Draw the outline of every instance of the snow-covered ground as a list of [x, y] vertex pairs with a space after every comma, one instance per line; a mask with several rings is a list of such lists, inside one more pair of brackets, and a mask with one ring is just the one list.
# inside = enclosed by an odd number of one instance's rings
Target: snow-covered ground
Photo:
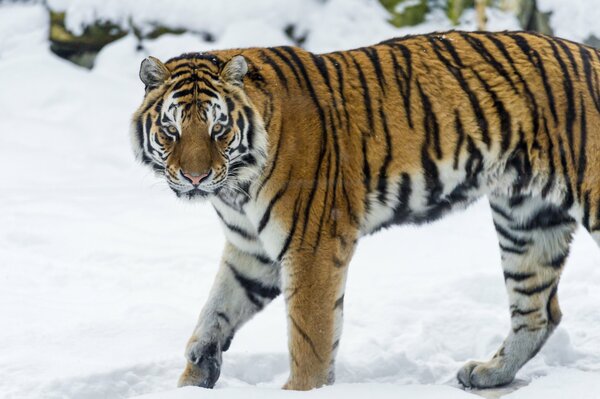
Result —
[[[184, 365], [183, 350], [215, 274], [223, 239], [212, 208], [179, 202], [165, 185], [132, 160], [128, 134], [129, 117], [143, 96], [143, 87], [136, 77], [140, 60], [149, 52], [165, 59], [184, 51], [221, 47], [282, 44], [288, 40], [270, 20], [239, 21], [241, 25], [225, 25], [215, 43], [203, 43], [196, 35], [166, 36], [145, 44], [146, 51], [135, 52], [136, 42], [129, 36], [104, 49], [91, 72], [53, 56], [47, 49], [47, 16], [40, 6], [0, 5], [0, 167], [4, 172], [0, 181], [0, 398], [115, 399], [147, 394], [144, 399], [233, 398], [328, 398], [332, 397], [411, 398], [470, 398], [472, 393], [457, 389], [453, 374], [467, 359], [487, 359], [498, 347], [509, 328], [508, 311], [495, 235], [486, 201], [429, 226], [396, 228], [362, 240], [351, 266], [346, 297], [344, 332], [337, 361], [337, 385], [308, 393], [278, 391], [288, 375], [284, 305], [280, 297], [239, 332], [224, 359], [221, 379], [213, 392], [192, 388], [172, 390]], [[540, 354], [517, 375], [523, 386], [506, 398], [600, 398], [600, 251], [585, 233], [578, 232], [559, 292], [565, 319]], [[364, 8], [352, 10], [340, 0], [331, 0], [348, 14], [333, 25], [330, 36], [315, 22], [307, 46], [316, 51], [367, 44], [399, 33], [374, 18], [381, 11], [364, 1], [351, 0]], [[367, 15], [364, 34], [353, 33], [349, 21], [359, 13]], [[492, 27], [516, 27], [514, 19], [499, 13], [492, 15]], [[438, 15], [417, 30], [443, 29], [450, 26]], [[472, 16], [467, 15], [464, 26], [472, 26]]]

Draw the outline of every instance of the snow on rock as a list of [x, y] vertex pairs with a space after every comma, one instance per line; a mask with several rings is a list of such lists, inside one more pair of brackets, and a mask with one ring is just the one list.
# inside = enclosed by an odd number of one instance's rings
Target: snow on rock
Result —
[[[293, 26], [295, 38], [305, 37], [306, 41], [303, 45], [312, 52], [325, 52], [369, 45], [388, 38], [407, 34], [454, 29], [454, 28], [472, 30], [476, 28], [476, 18], [474, 10], [467, 10], [461, 18], [460, 26], [453, 26], [442, 10], [438, 8], [429, 13], [424, 23], [414, 27], [398, 29], [385, 22], [390, 16], [377, 0], [330, 0], [326, 2], [318, 0], [256, 0], [249, 2], [244, 0], [200, 1], [191, 2], [183, 0], [124, 1], [114, 0], [48, 0], [48, 4], [53, 10], [66, 10], [66, 27], [75, 33], [81, 33], [84, 27], [98, 21], [108, 20], [127, 30], [131, 22], [142, 30], [150, 31], [157, 25], [186, 29], [192, 33], [209, 33], [217, 41], [197, 48], [205, 49], [292, 44], [290, 38], [283, 32]], [[494, 9], [488, 9], [488, 20], [490, 30], [505, 29], [519, 29], [516, 16]], [[183, 38], [183, 42], [189, 42], [188, 38]], [[175, 51], [180, 47], [175, 45]]]
[[[0, 7], [0, 163], [3, 173], [0, 191], [0, 397], [11, 399], [32, 398], [117, 399], [152, 393], [146, 398], [338, 397], [464, 398], [472, 394], [452, 387], [457, 369], [469, 359], [486, 359], [497, 349], [509, 328], [507, 302], [490, 211], [485, 201], [430, 226], [394, 228], [362, 240], [352, 262], [347, 285], [344, 332], [337, 359], [337, 385], [308, 393], [283, 392], [278, 389], [288, 377], [285, 306], [280, 297], [239, 332], [224, 359], [221, 378], [212, 392], [193, 388], [171, 391], [184, 365], [183, 350], [211, 284], [224, 242], [215, 213], [208, 205], [191, 205], [177, 200], [165, 184], [133, 160], [128, 133], [131, 114], [143, 98], [143, 87], [137, 76], [140, 60], [150, 52], [165, 59], [184, 51], [209, 49], [213, 46], [264, 45], [285, 41], [276, 22], [246, 21], [234, 27], [224, 24], [215, 43], [205, 43], [192, 33], [144, 42], [141, 51], [132, 35], [111, 44], [99, 54], [95, 70], [84, 70], [51, 54], [43, 40], [48, 27], [42, 6], [17, 6], [3, 3]], [[558, 292], [565, 318], [544, 349], [517, 376], [531, 385], [515, 393], [534, 398], [553, 387], [567, 397], [584, 392], [596, 392], [600, 368], [600, 251], [588, 235], [579, 231]], [[371, 31], [364, 24], [365, 38], [349, 34], [352, 24], [340, 20], [330, 38], [315, 36], [306, 43], [320, 51], [366, 44], [393, 32], [374, 17]], [[104, 2], [108, 9], [145, 4], [151, 9], [153, 2]], [[495, 20], [509, 25], [515, 20], [499, 14]], [[439, 26], [434, 15], [427, 28]], [[352, 13], [338, 1], [341, 11]], [[19, 28], [20, 35], [7, 34]], [[472, 20], [467, 12], [464, 24]]]

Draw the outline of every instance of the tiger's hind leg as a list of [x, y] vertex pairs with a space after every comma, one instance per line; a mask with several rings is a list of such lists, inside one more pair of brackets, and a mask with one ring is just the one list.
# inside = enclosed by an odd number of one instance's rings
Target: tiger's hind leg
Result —
[[576, 226], [576, 222], [565, 210], [536, 198], [519, 198], [493, 197], [490, 201], [493, 212], [493, 217], [500, 244], [505, 282], [509, 297], [511, 320], [511, 328], [510, 333], [492, 359], [486, 362], [468, 362], [458, 373], [457, 378], [465, 387], [486, 388], [503, 385], [511, 382], [520, 368], [538, 352], [560, 321], [561, 317], [557, 296], [557, 286]]

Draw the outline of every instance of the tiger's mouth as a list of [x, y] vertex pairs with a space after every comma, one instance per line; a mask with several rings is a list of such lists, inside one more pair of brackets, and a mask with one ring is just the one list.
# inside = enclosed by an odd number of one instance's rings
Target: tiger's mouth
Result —
[[175, 184], [169, 183], [169, 186], [174, 192], [178, 198], [189, 199], [200, 199], [205, 198], [211, 195], [217, 194], [220, 189], [225, 185], [225, 180], [224, 178], [217, 181], [212, 180], [206, 184], [194, 185], [187, 185]]
[[212, 191], [198, 187], [193, 187], [190, 189], [184, 190], [180, 189], [170, 186], [170, 187], [174, 192], [178, 198], [186, 199], [190, 200], [197, 199], [203, 199], [209, 196], [214, 193], [214, 190]]

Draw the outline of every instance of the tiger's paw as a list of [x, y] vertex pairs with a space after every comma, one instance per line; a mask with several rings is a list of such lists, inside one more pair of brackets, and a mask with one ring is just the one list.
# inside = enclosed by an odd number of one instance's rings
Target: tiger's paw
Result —
[[512, 382], [514, 378], [514, 374], [504, 369], [497, 358], [487, 362], [481, 362], [471, 361], [467, 363], [461, 368], [457, 374], [457, 378], [462, 385], [467, 388], [489, 388], [496, 387], [508, 384]]
[[204, 343], [193, 341], [188, 346], [186, 353], [188, 362], [184, 371], [180, 377], [178, 383], [178, 387], [189, 386], [197, 386], [207, 388], [213, 388], [220, 375], [220, 370], [222, 359], [221, 352], [218, 343]]

